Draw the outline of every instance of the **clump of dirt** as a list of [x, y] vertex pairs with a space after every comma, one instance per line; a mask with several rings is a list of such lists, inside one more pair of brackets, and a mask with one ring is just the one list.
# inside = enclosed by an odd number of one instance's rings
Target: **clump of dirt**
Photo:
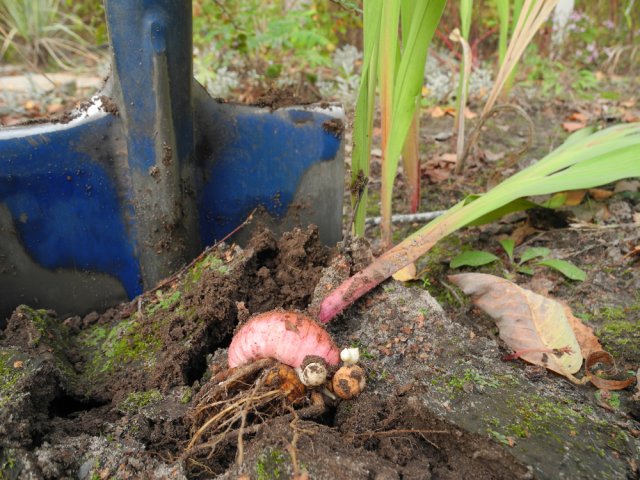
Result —
[[102, 109], [106, 112], [111, 114], [115, 116], [119, 116], [119, 111], [118, 106], [114, 99], [106, 95], [101, 95], [99, 98], [102, 104]]
[[320, 244], [317, 228], [312, 226], [303, 236], [297, 231], [293, 233], [284, 233], [278, 241], [269, 230], [262, 230], [254, 235], [248, 245], [248, 249], [257, 252], [252, 268], [240, 287], [246, 299], [245, 305], [251, 313], [258, 313], [281, 307], [287, 309], [305, 309], [309, 303], [313, 291], [320, 278], [323, 269], [329, 260], [329, 249]]
[[[226, 346], [238, 321], [252, 314], [278, 307], [301, 309], [306, 306], [329, 256], [329, 250], [320, 243], [316, 226], [287, 233], [277, 240], [268, 230], [259, 230], [245, 249], [223, 245], [203, 256], [188, 269], [179, 273], [156, 290], [106, 312], [61, 320], [53, 312], [21, 306], [13, 313], [0, 337], [0, 375], [3, 385], [0, 395], [0, 420], [3, 447], [18, 452], [46, 445], [54, 449], [81, 434], [96, 435], [100, 432], [128, 441], [134, 439], [142, 448], [175, 449], [189, 438], [183, 415], [192, 395], [207, 371], [206, 355]], [[78, 465], [72, 462], [64, 471], [71, 474]], [[34, 465], [25, 460], [19, 465]], [[89, 450], [86, 444], [80, 455]]]
[[307, 105], [319, 102], [322, 98], [317, 91], [305, 83], [297, 85], [287, 85], [280, 88], [270, 87], [254, 101], [251, 103], [252, 105], [273, 110], [286, 107], [298, 105]]
[[290, 479], [295, 474], [305, 470], [313, 480], [388, 478], [392, 479], [423, 480], [432, 478], [451, 480], [463, 478], [486, 479], [519, 479], [532, 478], [528, 468], [520, 464], [496, 445], [488, 443], [479, 436], [469, 434], [448, 423], [437, 419], [420, 408], [414, 397], [384, 399], [367, 393], [356, 402], [343, 402], [335, 415], [316, 421], [279, 418], [270, 423], [269, 428], [261, 429], [245, 448], [242, 465], [234, 465], [219, 478], [234, 479], [243, 474], [253, 478]]
[[328, 132], [332, 134], [337, 138], [342, 138], [345, 129], [344, 122], [339, 119], [333, 119], [325, 121], [322, 125], [323, 129]]

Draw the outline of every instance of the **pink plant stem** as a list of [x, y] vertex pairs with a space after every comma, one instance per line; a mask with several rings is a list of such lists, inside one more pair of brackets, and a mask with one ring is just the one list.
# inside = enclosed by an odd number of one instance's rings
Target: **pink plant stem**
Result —
[[409, 195], [410, 205], [410, 213], [417, 213], [420, 205], [420, 169], [419, 138], [420, 110], [418, 105], [417, 107], [405, 143], [403, 150], [403, 158], [405, 173], [407, 180], [407, 191]]
[[400, 269], [416, 260], [430, 249], [440, 239], [455, 230], [456, 225], [460, 223], [461, 215], [464, 215], [464, 209], [456, 211], [449, 215], [444, 215], [433, 221], [429, 230], [416, 233], [408, 237], [403, 241], [383, 254], [368, 266], [345, 281], [328, 295], [321, 303], [318, 318], [321, 323], [326, 324], [344, 309]]

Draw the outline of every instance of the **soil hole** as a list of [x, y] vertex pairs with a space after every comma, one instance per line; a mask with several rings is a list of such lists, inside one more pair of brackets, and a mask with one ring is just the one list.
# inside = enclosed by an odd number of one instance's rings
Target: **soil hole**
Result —
[[49, 417], [52, 418], [58, 417], [63, 418], [68, 418], [80, 412], [88, 411], [105, 405], [110, 402], [100, 401], [93, 399], [80, 399], [66, 395], [61, 395], [54, 399], [49, 406]]
[[[204, 345], [203, 349], [197, 354], [193, 355], [184, 372], [187, 385], [191, 385], [196, 381], [202, 379], [206, 372], [208, 367], [207, 360], [207, 354], [214, 354], [219, 349], [228, 348], [233, 338], [233, 332], [229, 332], [220, 340], [218, 340], [215, 334], [211, 335], [208, 341]], [[228, 322], [235, 326], [237, 322], [235, 320]]]

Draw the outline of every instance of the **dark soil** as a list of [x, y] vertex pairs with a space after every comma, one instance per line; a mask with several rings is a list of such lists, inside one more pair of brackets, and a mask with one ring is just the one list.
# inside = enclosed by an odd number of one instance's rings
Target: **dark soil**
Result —
[[[343, 404], [346, 408], [339, 408], [334, 420], [326, 424], [308, 421], [291, 422], [279, 419], [272, 422], [268, 429], [261, 430], [249, 444], [245, 456], [245, 465], [264, 465], [265, 478], [290, 478], [286, 464], [290, 462], [287, 451], [296, 434], [299, 438], [295, 445], [297, 461], [306, 468], [313, 479], [366, 479], [370, 478], [391, 479], [460, 479], [464, 478], [485, 479], [530, 478], [527, 468], [519, 464], [507, 453], [479, 436], [469, 434], [435, 418], [410, 399], [400, 397], [383, 400], [372, 395], [364, 395], [354, 404]], [[221, 478], [234, 479], [248, 469], [232, 466]], [[285, 462], [269, 462], [283, 457], [276, 452], [285, 452]]]
[[[313, 420], [293, 422], [277, 416], [244, 440], [244, 464], [236, 466], [237, 442], [229, 442], [223, 450], [195, 462], [177, 462], [194, 430], [189, 405], [212, 373], [225, 370], [224, 349], [235, 326], [249, 315], [276, 308], [301, 309], [308, 305], [323, 268], [329, 264], [329, 251], [319, 243], [316, 229], [309, 228], [275, 238], [267, 231], [258, 231], [244, 251], [236, 247], [221, 247], [182, 274], [162, 293], [151, 293], [99, 315], [93, 313], [83, 318], [56, 319], [54, 312], [19, 307], [12, 315], [0, 341], [4, 389], [0, 398], [2, 472], [10, 478], [107, 478], [148, 478], [164, 471], [168, 478], [209, 478], [213, 474], [235, 479], [238, 471], [268, 470], [266, 475], [258, 478], [288, 478], [289, 460], [278, 466], [294, 433], [297, 437], [297, 461], [316, 478], [468, 478], [525, 478], [528, 470], [495, 444], [448, 424], [423, 409], [407, 391], [387, 396], [371, 391], [356, 401], [328, 406], [325, 414]], [[128, 453], [116, 459], [110, 452], [115, 448]], [[272, 472], [267, 455], [274, 455], [277, 461]], [[207, 354], [214, 354], [207, 365]]]
[[119, 113], [117, 104], [114, 99], [105, 95], [101, 95], [100, 99], [102, 103], [102, 107], [104, 111], [118, 117]]
[[307, 82], [301, 82], [297, 85], [287, 85], [281, 88], [269, 87], [266, 91], [262, 93], [253, 101], [249, 104], [256, 106], [274, 110], [296, 105], [309, 105], [320, 101], [321, 97], [317, 91]]
[[332, 133], [336, 138], [342, 138], [345, 128], [344, 123], [339, 119], [333, 119], [323, 122], [323, 129], [328, 132]]

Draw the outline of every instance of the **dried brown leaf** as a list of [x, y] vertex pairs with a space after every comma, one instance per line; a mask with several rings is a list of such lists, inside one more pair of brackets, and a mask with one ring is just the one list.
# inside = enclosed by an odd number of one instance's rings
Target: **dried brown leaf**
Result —
[[562, 123], [562, 128], [566, 131], [570, 133], [574, 132], [583, 128], [586, 127], [586, 124], [581, 122], [576, 122], [568, 121]]
[[464, 111], [464, 115], [465, 119], [473, 119], [477, 117], [479, 115], [468, 108], [470, 107], [465, 107]]
[[581, 353], [584, 358], [589, 358], [590, 355], [595, 352], [602, 351], [603, 348], [595, 334], [592, 328], [586, 325], [578, 318], [573, 315], [571, 308], [567, 305], [563, 304], [564, 311], [566, 316], [580, 346]]
[[586, 194], [588, 190], [582, 189], [584, 190], [571, 190], [562, 193], [565, 195], [565, 206], [575, 206], [580, 205]]
[[568, 120], [585, 124], [588, 120], [588, 116], [585, 114], [581, 112], [574, 112], [567, 117], [567, 121]]
[[47, 108], [47, 113], [50, 114], [54, 114], [61, 113], [65, 108], [63, 104], [59, 103], [52, 103], [54, 104], [50, 104]]
[[580, 352], [580, 346], [566, 316], [563, 306], [555, 300], [542, 296], [523, 288], [505, 279], [487, 274], [467, 273], [447, 277], [450, 281], [460, 287], [465, 293], [473, 296], [472, 302], [492, 317], [499, 328], [500, 338], [516, 352], [515, 357], [520, 357], [533, 364], [540, 365], [567, 377], [572, 381], [578, 382], [573, 376], [581, 367], [583, 358]]
[[592, 198], [599, 201], [604, 200], [609, 198], [613, 195], [613, 191], [597, 188], [591, 188], [593, 189], [589, 189], [589, 193]]
[[607, 352], [601, 350], [592, 353], [587, 357], [586, 364], [587, 373], [591, 375], [589, 379], [593, 385], [602, 390], [621, 390], [630, 386], [636, 382], [635, 376], [630, 376], [621, 380], [615, 379], [604, 378], [595, 374], [591, 371], [595, 366], [599, 364], [606, 368], [605, 375], [616, 375], [617, 371], [613, 357]]
[[457, 161], [457, 155], [454, 153], [444, 153], [438, 158], [442, 161], [450, 163], [456, 163]]
[[534, 233], [539, 231], [528, 223], [524, 223], [519, 226], [512, 232], [511, 237], [514, 241], [516, 246], [521, 245], [524, 241], [527, 238]]

